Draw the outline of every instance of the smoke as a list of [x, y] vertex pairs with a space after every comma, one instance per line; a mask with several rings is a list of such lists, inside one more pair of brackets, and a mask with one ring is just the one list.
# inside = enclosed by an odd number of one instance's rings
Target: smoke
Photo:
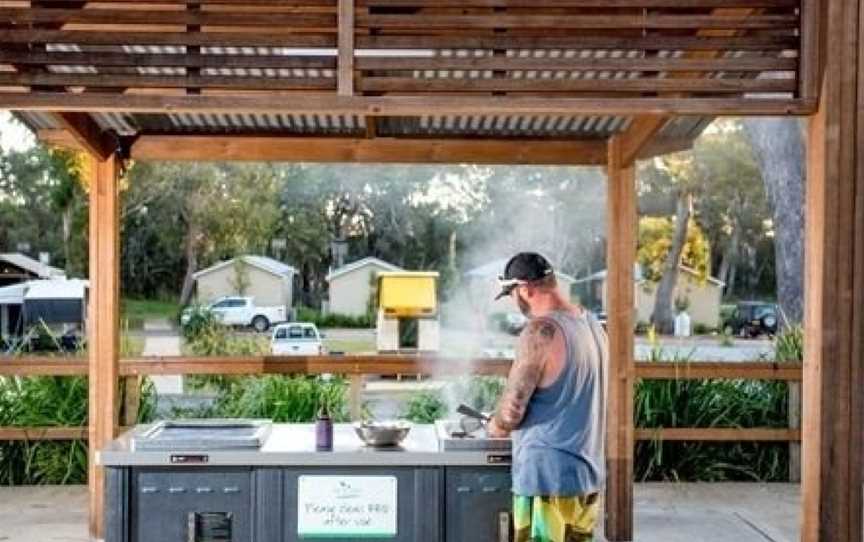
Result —
[[559, 272], [577, 276], [594, 273], [604, 264], [606, 178], [598, 168], [551, 167], [471, 167], [465, 168], [461, 193], [472, 192], [484, 195], [471, 201], [478, 207], [459, 238], [459, 275], [443, 296], [441, 351], [451, 365], [446, 368], [447, 373], [461, 376], [434, 375], [444, 383], [441, 393], [450, 415], [454, 415], [457, 405], [468, 401], [470, 392], [465, 375], [472, 374], [472, 359], [480, 357], [514, 357], [516, 336], [505, 331], [507, 314], [518, 314], [518, 308], [511, 299], [493, 300], [498, 291], [497, 280], [509, 258], [519, 251], [542, 252]]

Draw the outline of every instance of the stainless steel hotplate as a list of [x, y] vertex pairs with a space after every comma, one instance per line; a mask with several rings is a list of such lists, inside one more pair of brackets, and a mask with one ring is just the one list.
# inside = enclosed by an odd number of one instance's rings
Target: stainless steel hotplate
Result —
[[133, 451], [164, 451], [181, 450], [186, 451], [240, 449], [256, 449], [261, 447], [269, 435], [272, 425], [271, 420], [223, 419], [211, 419], [209, 420], [174, 420], [157, 422], [134, 435], [131, 440], [131, 446]]

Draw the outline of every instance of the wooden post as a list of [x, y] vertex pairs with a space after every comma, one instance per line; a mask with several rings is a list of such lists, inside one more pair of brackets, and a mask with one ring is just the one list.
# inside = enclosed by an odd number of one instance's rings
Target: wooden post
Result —
[[349, 405], [351, 420], [354, 421], [358, 421], [362, 419], [362, 395], [364, 384], [364, 379], [363, 375], [357, 374], [352, 374], [349, 378]]
[[805, 302], [805, 357], [803, 371], [803, 407], [802, 542], [860, 542], [862, 537], [862, 406], [864, 383], [864, 222], [864, 73], [864, 0], [828, 1], [825, 35], [830, 36], [822, 45], [824, 72], [822, 78], [819, 112], [809, 120], [807, 167]]
[[338, 50], [337, 91], [339, 96], [352, 96], [354, 92], [354, 59], [355, 5], [354, 0], [338, 0]]
[[119, 162], [113, 155], [103, 162], [93, 157], [89, 161], [89, 296], [88, 319], [89, 393], [89, 465], [88, 476], [90, 503], [89, 527], [92, 538], [101, 538], [103, 514], [103, 469], [95, 465], [95, 451], [115, 437], [117, 424], [116, 413], [117, 406], [119, 342], [119, 223], [118, 191]]
[[[788, 429], [801, 429], [801, 384], [797, 382], [787, 382], [787, 405]], [[798, 441], [789, 441], [789, 481], [793, 483], [800, 483], [801, 479], [801, 443]]]
[[122, 378], [123, 386], [123, 399], [121, 425], [128, 427], [134, 426], [137, 422], [139, 411], [141, 396], [141, 388], [143, 381], [143, 377], [139, 375], [135, 376], [126, 376]]
[[636, 255], [636, 230], [637, 224], [635, 174], [633, 162], [623, 162], [622, 137], [616, 136], [608, 141], [607, 236], [607, 320], [609, 343], [607, 437], [606, 446], [608, 473], [605, 506], [605, 535], [609, 541], [628, 541], [633, 539], [633, 462], [634, 440], [633, 404], [634, 352], [634, 266]]

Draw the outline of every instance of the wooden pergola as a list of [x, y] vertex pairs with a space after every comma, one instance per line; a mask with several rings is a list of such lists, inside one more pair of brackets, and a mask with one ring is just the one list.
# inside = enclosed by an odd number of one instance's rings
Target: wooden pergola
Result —
[[[114, 437], [117, 429], [119, 247], [118, 180], [125, 160], [247, 160], [404, 163], [577, 164], [604, 166], [608, 173], [608, 235], [610, 375], [606, 534], [610, 540], [633, 540], [633, 266], [636, 243], [636, 198], [634, 164], [637, 159], [688, 148], [712, 117], [725, 115], [796, 115], [808, 117], [806, 358], [804, 372], [802, 541], [862, 541], [862, 370], [864, 347], [864, 0], [0, 0], [0, 108], [13, 109], [45, 142], [84, 149], [90, 155], [90, 450], [95, 450]], [[101, 537], [102, 471], [90, 462], [91, 533]]]

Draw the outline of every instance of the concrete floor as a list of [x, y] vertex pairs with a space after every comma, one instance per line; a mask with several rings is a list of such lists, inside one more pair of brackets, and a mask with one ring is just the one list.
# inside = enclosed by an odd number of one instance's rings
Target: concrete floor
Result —
[[[639, 542], [793, 542], [798, 541], [799, 486], [789, 484], [652, 484], [637, 484], [635, 491], [635, 540]], [[0, 542], [87, 542], [87, 494], [84, 486], [41, 486], [31, 487], [0, 488]]]

